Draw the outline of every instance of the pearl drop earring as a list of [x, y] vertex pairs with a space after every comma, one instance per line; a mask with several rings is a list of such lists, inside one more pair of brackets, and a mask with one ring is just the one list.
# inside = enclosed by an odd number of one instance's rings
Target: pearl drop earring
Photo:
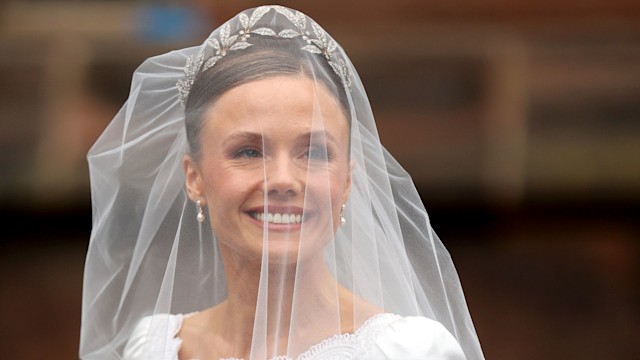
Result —
[[205, 218], [204, 212], [202, 206], [202, 204], [200, 200], [197, 200], [196, 202], [197, 210], [197, 214], [196, 218], [199, 223], [200, 223], [204, 222]]

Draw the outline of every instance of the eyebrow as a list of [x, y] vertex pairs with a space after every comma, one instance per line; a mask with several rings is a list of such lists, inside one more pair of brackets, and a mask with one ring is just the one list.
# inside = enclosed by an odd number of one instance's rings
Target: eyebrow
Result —
[[[261, 133], [252, 132], [246, 131], [240, 131], [232, 134], [223, 141], [223, 146], [231, 142], [242, 141], [263, 141], [263, 137]], [[320, 137], [321, 138], [326, 139], [336, 144], [336, 138], [331, 134], [325, 131], [318, 130], [302, 134], [297, 138], [304, 139], [308, 139]]]
[[245, 131], [241, 131], [232, 134], [223, 141], [223, 145], [225, 145], [231, 142], [240, 141], [262, 141], [262, 135], [259, 133]]
[[326, 131], [316, 130], [318, 131], [312, 131], [304, 134], [300, 136], [302, 138], [309, 139], [317, 137], [325, 138], [329, 140], [334, 143], [336, 143], [336, 139], [333, 135]]

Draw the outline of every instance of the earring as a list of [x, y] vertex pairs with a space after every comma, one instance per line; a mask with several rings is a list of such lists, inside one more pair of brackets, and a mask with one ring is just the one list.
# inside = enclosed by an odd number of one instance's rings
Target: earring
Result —
[[344, 225], [346, 222], [346, 220], [344, 216], [344, 211], [346, 207], [345, 203], [344, 205], [343, 203], [340, 210], [340, 219], [341, 225]]
[[204, 222], [205, 218], [205, 217], [200, 199], [196, 201], [197, 210], [197, 214], [196, 218], [199, 223], [200, 223]]

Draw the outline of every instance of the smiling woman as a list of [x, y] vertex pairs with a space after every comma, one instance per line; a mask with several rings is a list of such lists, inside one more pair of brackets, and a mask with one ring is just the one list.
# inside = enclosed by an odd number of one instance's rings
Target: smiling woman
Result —
[[[338, 227], [340, 206], [348, 201], [350, 182], [350, 169], [348, 153], [348, 124], [340, 107], [329, 92], [321, 85], [317, 88], [312, 80], [302, 75], [269, 77], [243, 84], [229, 90], [217, 99], [204, 114], [204, 120], [200, 136], [200, 153], [196, 157], [186, 156], [184, 162], [188, 194], [191, 199], [209, 207], [211, 225], [223, 252], [227, 251], [251, 254], [256, 261], [261, 260], [263, 235], [268, 231], [269, 245], [269, 261], [290, 261], [295, 263], [303, 246], [313, 246], [312, 254], [320, 251]], [[307, 233], [303, 242], [298, 242], [303, 225]], [[283, 237], [297, 242], [293, 244], [274, 240]], [[274, 256], [276, 249], [292, 252]]]
[[429, 224], [429, 218], [409, 177], [380, 144], [368, 100], [353, 66], [337, 43], [306, 15], [280, 6], [265, 6], [243, 12], [213, 32], [201, 47], [180, 50], [147, 60], [134, 74], [131, 97], [89, 153], [94, 211], [94, 226], [86, 264], [82, 334], [80, 354], [83, 359], [483, 359], [452, 260]]

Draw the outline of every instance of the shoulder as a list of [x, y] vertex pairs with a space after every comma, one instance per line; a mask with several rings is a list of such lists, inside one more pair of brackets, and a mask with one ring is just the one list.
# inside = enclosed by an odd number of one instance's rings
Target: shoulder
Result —
[[181, 341], [177, 336], [182, 324], [183, 315], [157, 314], [152, 316], [148, 316], [141, 319], [134, 328], [124, 349], [123, 356], [123, 360], [161, 359], [165, 360], [177, 360]]
[[367, 353], [366, 360], [392, 359], [419, 360], [429, 359], [448, 360], [466, 360], [465, 356], [459, 344], [453, 336], [441, 323], [424, 317], [414, 316], [410, 317], [399, 317], [395, 320], [390, 322], [380, 330], [373, 345]]

